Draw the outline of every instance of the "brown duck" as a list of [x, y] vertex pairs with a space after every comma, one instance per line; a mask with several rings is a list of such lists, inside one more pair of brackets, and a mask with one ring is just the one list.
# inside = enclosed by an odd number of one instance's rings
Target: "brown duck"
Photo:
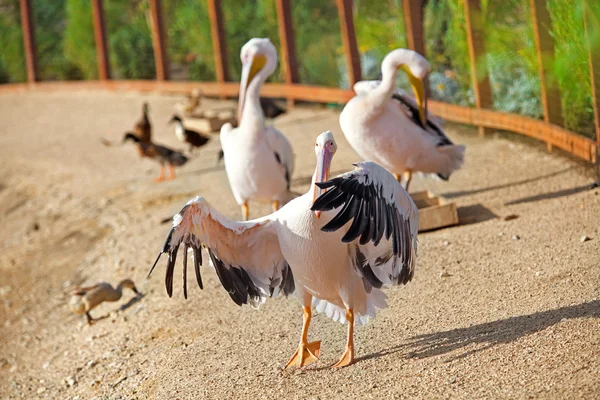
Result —
[[70, 302], [71, 309], [74, 313], [82, 315], [85, 314], [88, 324], [92, 324], [95, 320], [90, 316], [90, 311], [99, 305], [104, 302], [111, 302], [118, 301], [122, 296], [122, 288], [130, 288], [136, 295], [140, 295], [134, 284], [130, 279], [126, 279], [121, 281], [116, 288], [105, 282], [101, 282], [95, 285], [87, 287], [80, 287], [74, 290]]
[[123, 142], [130, 140], [137, 144], [140, 156], [152, 159], [158, 162], [161, 167], [160, 174], [154, 181], [159, 182], [165, 179], [165, 164], [169, 164], [170, 172], [169, 177], [166, 179], [170, 180], [175, 178], [175, 172], [174, 167], [184, 165], [189, 159], [181, 153], [164, 146], [152, 143], [153, 142], [143, 142], [138, 136], [131, 132], [127, 132], [123, 138]]

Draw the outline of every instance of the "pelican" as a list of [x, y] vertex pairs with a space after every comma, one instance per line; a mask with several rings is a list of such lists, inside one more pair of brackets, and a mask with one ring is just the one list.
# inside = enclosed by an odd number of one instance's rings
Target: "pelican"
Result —
[[243, 65], [239, 96], [238, 115], [239, 126], [235, 128], [229, 123], [223, 125], [220, 134], [221, 143], [224, 154], [224, 162], [231, 189], [237, 202], [242, 207], [243, 220], [248, 220], [249, 213], [248, 200], [271, 203], [274, 211], [294, 197], [289, 190], [294, 164], [294, 157], [291, 145], [285, 136], [275, 128], [265, 126], [265, 118], [260, 104], [259, 95], [261, 86], [274, 71], [277, 64], [277, 51], [269, 40], [254, 38], [247, 42], [241, 49], [240, 57]]
[[268, 296], [296, 294], [303, 308], [303, 327], [298, 348], [286, 365], [303, 367], [317, 360], [320, 353], [320, 341], [308, 342], [308, 333], [313, 307], [335, 320], [348, 325], [346, 350], [334, 367], [348, 366], [355, 359], [353, 333], [355, 323], [365, 323], [376, 314], [376, 309], [386, 307], [386, 295], [381, 291], [382, 285], [405, 284], [411, 280], [415, 269], [417, 246], [418, 210], [408, 194], [389, 172], [372, 162], [357, 162], [355, 170], [329, 180], [330, 165], [337, 148], [332, 132], [325, 132], [316, 139], [317, 166], [307, 193], [292, 200], [280, 209], [264, 217], [244, 222], [231, 221], [200, 197], [195, 197], [174, 217], [172, 229], [150, 272], [154, 269], [163, 253], [168, 253], [165, 285], [168, 295], [172, 296], [174, 270], [179, 247], [183, 247], [183, 294], [187, 298], [186, 274], [188, 250], [192, 248], [197, 281], [202, 289], [199, 266], [202, 262], [201, 248], [205, 247], [222, 285], [236, 304], [249, 304], [257, 308]]
[[[399, 182], [403, 174], [405, 178], [405, 188], [407, 192], [414, 171], [436, 174], [444, 180], [449, 179], [450, 174], [462, 166], [464, 158], [464, 146], [454, 145], [437, 123], [428, 117], [426, 92], [423, 83], [431, 68], [429, 62], [417, 52], [405, 49], [395, 49], [383, 59], [381, 70], [382, 81], [361, 81], [356, 83], [353, 88], [356, 94], [346, 105], [340, 115], [340, 125], [346, 138], [355, 151], [364, 159], [378, 163], [394, 174]], [[415, 93], [416, 102], [403, 91], [395, 88], [396, 75], [399, 68], [406, 73]]]

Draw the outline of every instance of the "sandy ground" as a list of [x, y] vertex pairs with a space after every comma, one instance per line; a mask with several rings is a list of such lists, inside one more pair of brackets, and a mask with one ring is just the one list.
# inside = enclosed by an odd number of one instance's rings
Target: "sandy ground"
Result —
[[[156, 141], [182, 149], [166, 122], [178, 98], [158, 95], [77, 93], [69, 94], [17, 94], [0, 96], [0, 242], [0, 398], [121, 399], [146, 398], [265, 398], [469, 398], [600, 398], [600, 189], [588, 189], [594, 179], [583, 165], [558, 154], [547, 154], [542, 146], [497, 135], [479, 139], [471, 128], [448, 126], [449, 135], [467, 146], [467, 165], [447, 182], [417, 178], [413, 190], [428, 188], [457, 202], [463, 225], [420, 235], [418, 269], [411, 284], [388, 290], [389, 307], [356, 333], [358, 361], [346, 369], [330, 370], [345, 346], [345, 327], [322, 316], [314, 317], [310, 337], [322, 340], [322, 360], [303, 371], [281, 369], [297, 345], [301, 324], [300, 306], [295, 299], [273, 299], [258, 311], [233, 304], [211, 270], [204, 266], [205, 291], [201, 291], [189, 276], [189, 300], [183, 298], [178, 267], [174, 297], [168, 299], [163, 284], [164, 265], [146, 282], [145, 277], [170, 228], [160, 221], [174, 213], [192, 196], [200, 193], [230, 217], [240, 217], [222, 167], [215, 167], [218, 137], [180, 170], [177, 180], [157, 185], [151, 181], [159, 170], [151, 161], [139, 159], [133, 146], [104, 147], [97, 138], [118, 140], [138, 117], [141, 101], [150, 101]], [[332, 167], [335, 172], [347, 170], [357, 158], [341, 135], [335, 110], [299, 107], [275, 123], [291, 138], [297, 157], [293, 189], [305, 192], [314, 167], [314, 138], [325, 129], [332, 129], [340, 146]], [[114, 282], [130, 276], [145, 295], [137, 300], [128, 292], [120, 302], [106, 304], [91, 313], [95, 316], [109, 315], [91, 327], [67, 309], [68, 292], [73, 286], [104, 280]], [[251, 216], [268, 212], [268, 208], [251, 206]]]

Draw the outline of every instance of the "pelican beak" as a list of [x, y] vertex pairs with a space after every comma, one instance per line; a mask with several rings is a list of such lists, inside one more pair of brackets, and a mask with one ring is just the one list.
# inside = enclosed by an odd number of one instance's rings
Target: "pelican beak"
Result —
[[266, 56], [259, 54], [254, 56], [248, 61], [243, 63], [242, 74], [240, 84], [240, 88], [238, 106], [238, 127], [241, 120], [243, 110], [245, 102], [246, 92], [248, 87], [252, 81], [252, 80], [261, 69], [263, 69], [266, 63]]
[[[328, 149], [321, 148], [318, 155], [317, 160], [317, 165], [315, 173], [315, 183], [327, 182], [329, 180], [329, 176], [331, 161], [335, 152]], [[313, 199], [313, 203], [323, 194], [324, 190], [320, 188], [315, 184], [314, 187]], [[315, 211], [316, 218], [320, 218], [321, 211]]]
[[424, 86], [423, 80], [413, 75], [408, 67], [403, 64], [400, 68], [406, 73], [413, 88], [417, 102], [419, 110], [419, 116], [423, 127], [427, 127], [427, 103], [426, 94]]

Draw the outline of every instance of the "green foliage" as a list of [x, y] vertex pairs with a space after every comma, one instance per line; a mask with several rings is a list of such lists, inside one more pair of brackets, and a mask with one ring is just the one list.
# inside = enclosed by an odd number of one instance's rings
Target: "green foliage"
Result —
[[[269, 38], [278, 50], [279, 48], [279, 40], [275, 0], [249, 0], [241, 2], [237, 0], [224, 0], [222, 3], [226, 36], [228, 66], [232, 80], [238, 80], [241, 74], [240, 49], [248, 40], [254, 37]], [[283, 74], [281, 68], [278, 68], [271, 79], [273, 81], [282, 81]]]
[[[215, 71], [211, 35], [211, 30], [206, 1], [188, 0], [167, 0], [163, 2], [164, 12], [166, 16], [165, 27], [167, 31], [169, 56], [172, 63], [185, 68], [182, 78], [192, 80], [211, 81], [215, 80]], [[172, 71], [172, 79], [179, 79], [178, 74]]]
[[20, 23], [20, 17], [19, 0], [0, 0], [0, 9], [2, 9], [2, 13], [0, 13], [0, 43], [3, 43], [0, 47], [0, 83], [19, 82], [24, 82], [27, 77], [25, 65], [25, 59], [22, 34]]
[[300, 79], [302, 83], [317, 85], [332, 86], [339, 87], [346, 69], [345, 63], [343, 63], [343, 49], [341, 41], [339, 19], [336, 5], [334, 1], [305, 0], [292, 2], [292, 18], [294, 26]]
[[563, 108], [563, 114], [566, 126], [571, 129], [590, 132], [593, 125], [593, 116], [587, 45], [586, 46], [582, 2], [575, 2], [560, 0], [549, 0], [548, 4], [552, 22], [552, 31], [555, 41], [556, 64], [555, 73], [559, 83]]
[[66, 5], [66, 18], [67, 24], [64, 32], [63, 45], [64, 54], [67, 59], [80, 70], [84, 79], [98, 79], [98, 69], [95, 46], [94, 29], [92, 17], [91, 1], [71, 0], [67, 0]]
[[154, 55], [150, 27], [150, 14], [148, 0], [123, 1], [119, 0], [105, 0], [104, 4], [107, 23], [108, 43], [110, 56], [111, 72], [114, 79], [152, 79], [156, 77]]
[[370, 0], [356, 0], [354, 4], [355, 18], [355, 28], [360, 52], [362, 56], [361, 67], [364, 79], [375, 79], [380, 73], [380, 64], [384, 57], [393, 49], [406, 47], [404, 20], [401, 0], [374, 1]]

